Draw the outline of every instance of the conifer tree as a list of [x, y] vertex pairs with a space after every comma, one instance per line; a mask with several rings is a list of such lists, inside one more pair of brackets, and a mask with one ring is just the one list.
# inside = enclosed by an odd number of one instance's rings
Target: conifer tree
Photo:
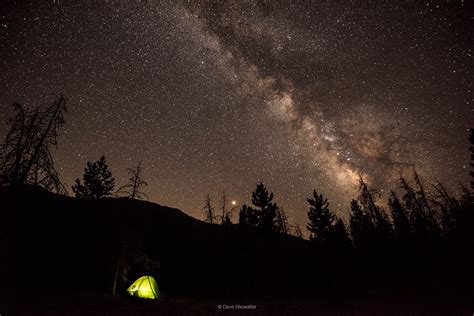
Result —
[[[435, 200], [436, 204], [439, 206], [441, 215], [441, 226], [444, 237], [448, 237], [450, 234], [456, 230], [456, 216], [461, 208], [461, 203], [457, 199], [450, 196], [447, 191], [445, 187], [438, 181], [433, 187], [437, 193]], [[470, 195], [467, 188], [463, 188], [465, 192], [465, 200]]]
[[239, 214], [239, 227], [243, 228], [244, 229], [249, 229], [247, 228], [255, 229], [258, 227], [259, 223], [259, 219], [258, 215], [254, 209], [245, 204], [241, 207]]
[[372, 224], [370, 216], [362, 209], [357, 200], [353, 199], [350, 204], [351, 205], [350, 222], [350, 230], [352, 239], [356, 248], [365, 248], [369, 245], [370, 241], [370, 234], [373, 229], [373, 224]]
[[335, 216], [329, 209], [329, 204], [327, 199], [323, 198], [322, 194], [318, 194], [314, 189], [312, 198], [308, 198], [307, 200], [310, 205], [310, 209], [308, 213], [308, 219], [307, 228], [310, 232], [310, 240], [320, 242], [318, 243], [323, 243], [327, 242], [332, 230], [332, 227]]
[[276, 230], [276, 224], [275, 220], [276, 216], [276, 212], [278, 208], [276, 204], [272, 202], [273, 198], [273, 193], [269, 193], [265, 187], [263, 183], [260, 183], [252, 194], [252, 201], [253, 205], [258, 208], [253, 210], [258, 219], [258, 229], [262, 231], [269, 231]]
[[78, 179], [76, 179], [75, 184], [72, 188], [73, 191], [78, 198], [93, 199], [98, 199], [109, 196], [111, 195], [114, 188], [114, 179], [111, 172], [108, 168], [104, 155], [98, 161], [93, 163], [88, 162], [83, 176], [83, 183]]
[[248, 210], [248, 206], [245, 204], [244, 203], [239, 211], [239, 219], [238, 223], [239, 227], [243, 228], [247, 228], [248, 226], [248, 213], [247, 215]]
[[388, 202], [391, 212], [393, 223], [394, 228], [395, 236], [399, 241], [403, 240], [404, 241], [408, 241], [410, 237], [411, 233], [411, 228], [409, 218], [407, 212], [396, 195], [392, 190]]
[[[439, 238], [441, 232], [436, 219], [431, 209], [427, 207], [427, 199], [426, 201], [424, 190], [420, 183], [419, 179], [415, 172], [415, 180], [418, 186], [418, 189], [408, 183], [404, 178], [400, 178], [401, 188], [405, 191], [402, 199], [404, 203], [404, 207], [409, 211], [410, 217], [410, 224], [412, 228], [413, 237], [419, 245], [421, 245], [429, 240]], [[423, 190], [423, 193], [419, 192]]]
[[251, 207], [244, 204], [239, 213], [239, 226], [246, 228], [250, 228], [265, 232], [276, 231], [277, 227], [276, 219], [278, 206], [277, 204], [272, 202], [273, 198], [273, 193], [269, 193], [262, 182], [260, 183], [252, 194], [252, 203], [255, 207]]
[[360, 191], [359, 200], [362, 206], [367, 212], [367, 213], [371, 218], [373, 223], [377, 230], [384, 233], [389, 234], [391, 230], [391, 227], [386, 214], [383, 209], [380, 208], [375, 202], [374, 196], [369, 188], [362, 178], [360, 178]]
[[391, 239], [393, 235], [393, 231], [392, 226], [384, 209], [378, 206], [375, 202], [375, 197], [369, 189], [366, 183], [360, 177], [360, 191], [359, 200], [363, 209], [364, 209], [369, 217], [372, 224], [372, 228], [367, 230], [370, 234], [374, 234], [370, 237], [373, 245], [378, 244], [379, 248], [385, 248], [387, 242]]

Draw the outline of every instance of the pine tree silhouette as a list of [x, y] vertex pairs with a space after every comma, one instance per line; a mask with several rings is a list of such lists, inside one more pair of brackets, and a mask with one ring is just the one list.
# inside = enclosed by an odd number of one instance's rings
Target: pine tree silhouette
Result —
[[76, 179], [75, 184], [72, 189], [78, 198], [93, 199], [98, 199], [109, 196], [111, 195], [114, 187], [114, 179], [111, 172], [108, 168], [104, 155], [98, 161], [93, 163], [87, 161], [87, 166], [84, 173], [83, 178], [83, 185], [79, 179]]
[[360, 190], [359, 201], [370, 217], [373, 224], [380, 236], [379, 237], [387, 238], [392, 232], [391, 225], [388, 219], [387, 215], [384, 210], [375, 203], [375, 199], [372, 193], [369, 189], [367, 185], [361, 177], [360, 180]]
[[259, 217], [256, 211], [252, 208], [244, 204], [241, 208], [239, 214], [239, 227], [240, 227], [244, 229], [255, 229], [258, 227], [260, 220], [259, 222]]
[[391, 211], [391, 215], [393, 222], [394, 229], [395, 235], [397, 240], [405, 243], [409, 241], [411, 236], [411, 227], [409, 219], [407, 212], [396, 195], [392, 190], [390, 195], [388, 203]]
[[460, 208], [461, 204], [458, 200], [450, 196], [447, 191], [445, 187], [439, 181], [432, 186], [438, 194], [434, 196], [434, 203], [439, 206], [439, 211], [441, 214], [440, 221], [443, 237], [449, 238], [452, 233], [456, 230], [456, 216], [457, 212]]
[[371, 227], [367, 227], [366, 231], [368, 235], [367, 238], [368, 238], [366, 246], [374, 248], [374, 251], [378, 252], [383, 251], [388, 251], [389, 247], [388, 246], [393, 239], [393, 228], [384, 209], [376, 204], [375, 200], [375, 196], [361, 177], [360, 179], [360, 190], [359, 201], [362, 207], [370, 219]]
[[239, 226], [243, 228], [251, 228], [262, 232], [277, 231], [276, 217], [278, 208], [277, 204], [272, 202], [273, 198], [273, 193], [268, 192], [263, 183], [260, 183], [252, 194], [252, 203], [257, 208], [250, 207], [244, 204], [239, 213]]
[[404, 203], [404, 206], [410, 214], [409, 218], [412, 229], [414, 243], [421, 247], [427, 243], [431, 243], [432, 240], [441, 238], [441, 230], [437, 221], [437, 216], [429, 206], [423, 186], [419, 185], [421, 183], [415, 172], [415, 180], [417, 187], [410, 185], [402, 176], [400, 179], [401, 187], [404, 192], [402, 199]]
[[265, 187], [263, 183], [257, 184], [256, 190], [252, 194], [252, 204], [258, 208], [253, 211], [258, 219], [258, 223], [257, 227], [259, 230], [268, 232], [269, 231], [276, 230], [276, 222], [275, 222], [277, 207], [276, 203], [272, 203], [273, 197], [273, 193], [269, 193]]
[[335, 216], [329, 209], [329, 204], [327, 199], [323, 198], [322, 194], [318, 194], [314, 189], [312, 198], [308, 198], [307, 200], [310, 205], [310, 209], [308, 213], [308, 219], [307, 228], [310, 232], [310, 240], [322, 244], [327, 242], [330, 236]]
[[370, 236], [373, 230], [373, 225], [370, 216], [362, 209], [357, 200], [353, 199], [350, 204], [351, 205], [350, 222], [350, 229], [351, 235], [354, 245], [356, 249], [365, 249], [369, 247], [371, 240]]

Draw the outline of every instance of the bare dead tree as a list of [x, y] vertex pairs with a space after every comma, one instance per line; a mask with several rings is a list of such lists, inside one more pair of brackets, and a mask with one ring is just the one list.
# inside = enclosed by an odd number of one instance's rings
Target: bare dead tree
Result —
[[42, 104], [32, 109], [29, 109], [17, 103], [13, 104], [16, 115], [9, 121], [10, 125], [10, 130], [0, 148], [0, 186], [10, 185], [27, 184], [39, 185], [50, 191], [55, 191], [60, 193], [67, 192], [64, 186], [60, 181], [58, 172], [55, 168], [53, 159], [51, 153], [51, 147], [57, 146], [58, 130], [64, 125], [65, 121], [64, 116], [67, 111], [65, 98], [61, 95], [54, 95], [55, 99], [46, 104]]
[[141, 159], [135, 169], [128, 168], [127, 171], [130, 177], [128, 180], [128, 183], [118, 189], [117, 194], [124, 194], [129, 197], [133, 199], [137, 199], [141, 200], [148, 199], [147, 195], [141, 191], [141, 188], [148, 185], [146, 181], [141, 178], [142, 172], [142, 168], [141, 166], [142, 162]]
[[229, 226], [232, 225], [232, 219], [235, 208], [233, 207], [231, 208], [225, 212], [224, 218], [222, 222], [221, 221], [221, 225], [225, 226]]
[[203, 211], [205, 215], [205, 221], [211, 224], [215, 223], [216, 217], [214, 214], [214, 208], [212, 205], [212, 201], [209, 193], [205, 195]]
[[221, 204], [221, 215], [217, 216], [220, 218], [221, 224], [221, 225], [226, 226], [231, 225], [232, 223], [232, 219], [234, 208], [235, 207], [231, 207], [230, 209], [227, 208], [228, 200], [224, 189], [222, 193]]

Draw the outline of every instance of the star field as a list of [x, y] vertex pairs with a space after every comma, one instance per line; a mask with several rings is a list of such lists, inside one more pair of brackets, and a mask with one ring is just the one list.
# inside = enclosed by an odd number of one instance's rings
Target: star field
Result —
[[398, 176], [410, 174], [414, 167], [426, 181], [441, 180], [456, 190], [459, 182], [467, 183], [469, 158], [467, 129], [473, 126], [470, 37], [472, 33], [467, 6], [465, 2], [379, 2], [349, 3], [342, 1], [320, 3], [253, 1], [226, 2], [98, 1], [57, 1], [42, 2], [10, 1], [3, 5], [0, 15], [1, 70], [0, 75], [0, 136], [5, 135], [12, 102], [35, 105], [52, 92], [61, 92], [68, 98], [68, 114], [54, 156], [63, 181], [69, 185], [82, 174], [86, 161], [95, 161], [104, 153], [119, 186], [126, 180], [125, 170], [143, 160], [144, 178], [149, 184], [145, 191], [154, 202], [182, 209], [192, 216], [201, 217], [202, 199], [209, 191], [217, 203], [223, 189], [236, 204], [248, 203], [256, 183], [262, 181], [275, 193], [275, 201], [287, 210], [292, 221], [303, 225], [306, 220], [306, 199], [314, 188], [328, 197], [333, 210], [341, 216], [347, 212], [350, 199], [357, 195], [357, 182], [360, 174], [374, 188], [385, 190], [396, 188]]

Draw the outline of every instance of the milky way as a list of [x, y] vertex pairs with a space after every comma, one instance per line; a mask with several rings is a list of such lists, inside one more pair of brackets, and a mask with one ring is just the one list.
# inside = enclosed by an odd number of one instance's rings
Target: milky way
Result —
[[262, 180], [275, 194], [275, 200], [289, 212], [292, 221], [303, 224], [306, 218], [305, 198], [315, 189], [328, 197], [335, 213], [346, 214], [349, 200], [357, 195], [358, 178], [362, 176], [373, 188], [384, 190], [396, 188], [397, 178], [417, 170], [426, 181], [442, 180], [455, 189], [459, 182], [466, 183], [468, 174], [467, 129], [473, 125], [469, 44], [472, 31], [464, 2], [349, 3], [342, 1], [320, 3], [259, 1], [209, 2], [69, 1], [45, 1], [41, 4], [11, 1], [4, 6], [0, 15], [1, 65], [1, 135], [5, 135], [11, 103], [37, 104], [52, 92], [62, 92], [68, 99], [69, 113], [55, 156], [63, 180], [69, 185], [80, 175], [87, 160], [96, 160], [104, 153], [120, 185], [125, 179], [125, 169], [142, 160], [149, 185], [146, 191], [152, 201], [179, 208], [196, 217], [201, 217], [202, 199], [208, 191], [217, 203], [222, 190], [239, 205], [248, 202], [256, 183]]

